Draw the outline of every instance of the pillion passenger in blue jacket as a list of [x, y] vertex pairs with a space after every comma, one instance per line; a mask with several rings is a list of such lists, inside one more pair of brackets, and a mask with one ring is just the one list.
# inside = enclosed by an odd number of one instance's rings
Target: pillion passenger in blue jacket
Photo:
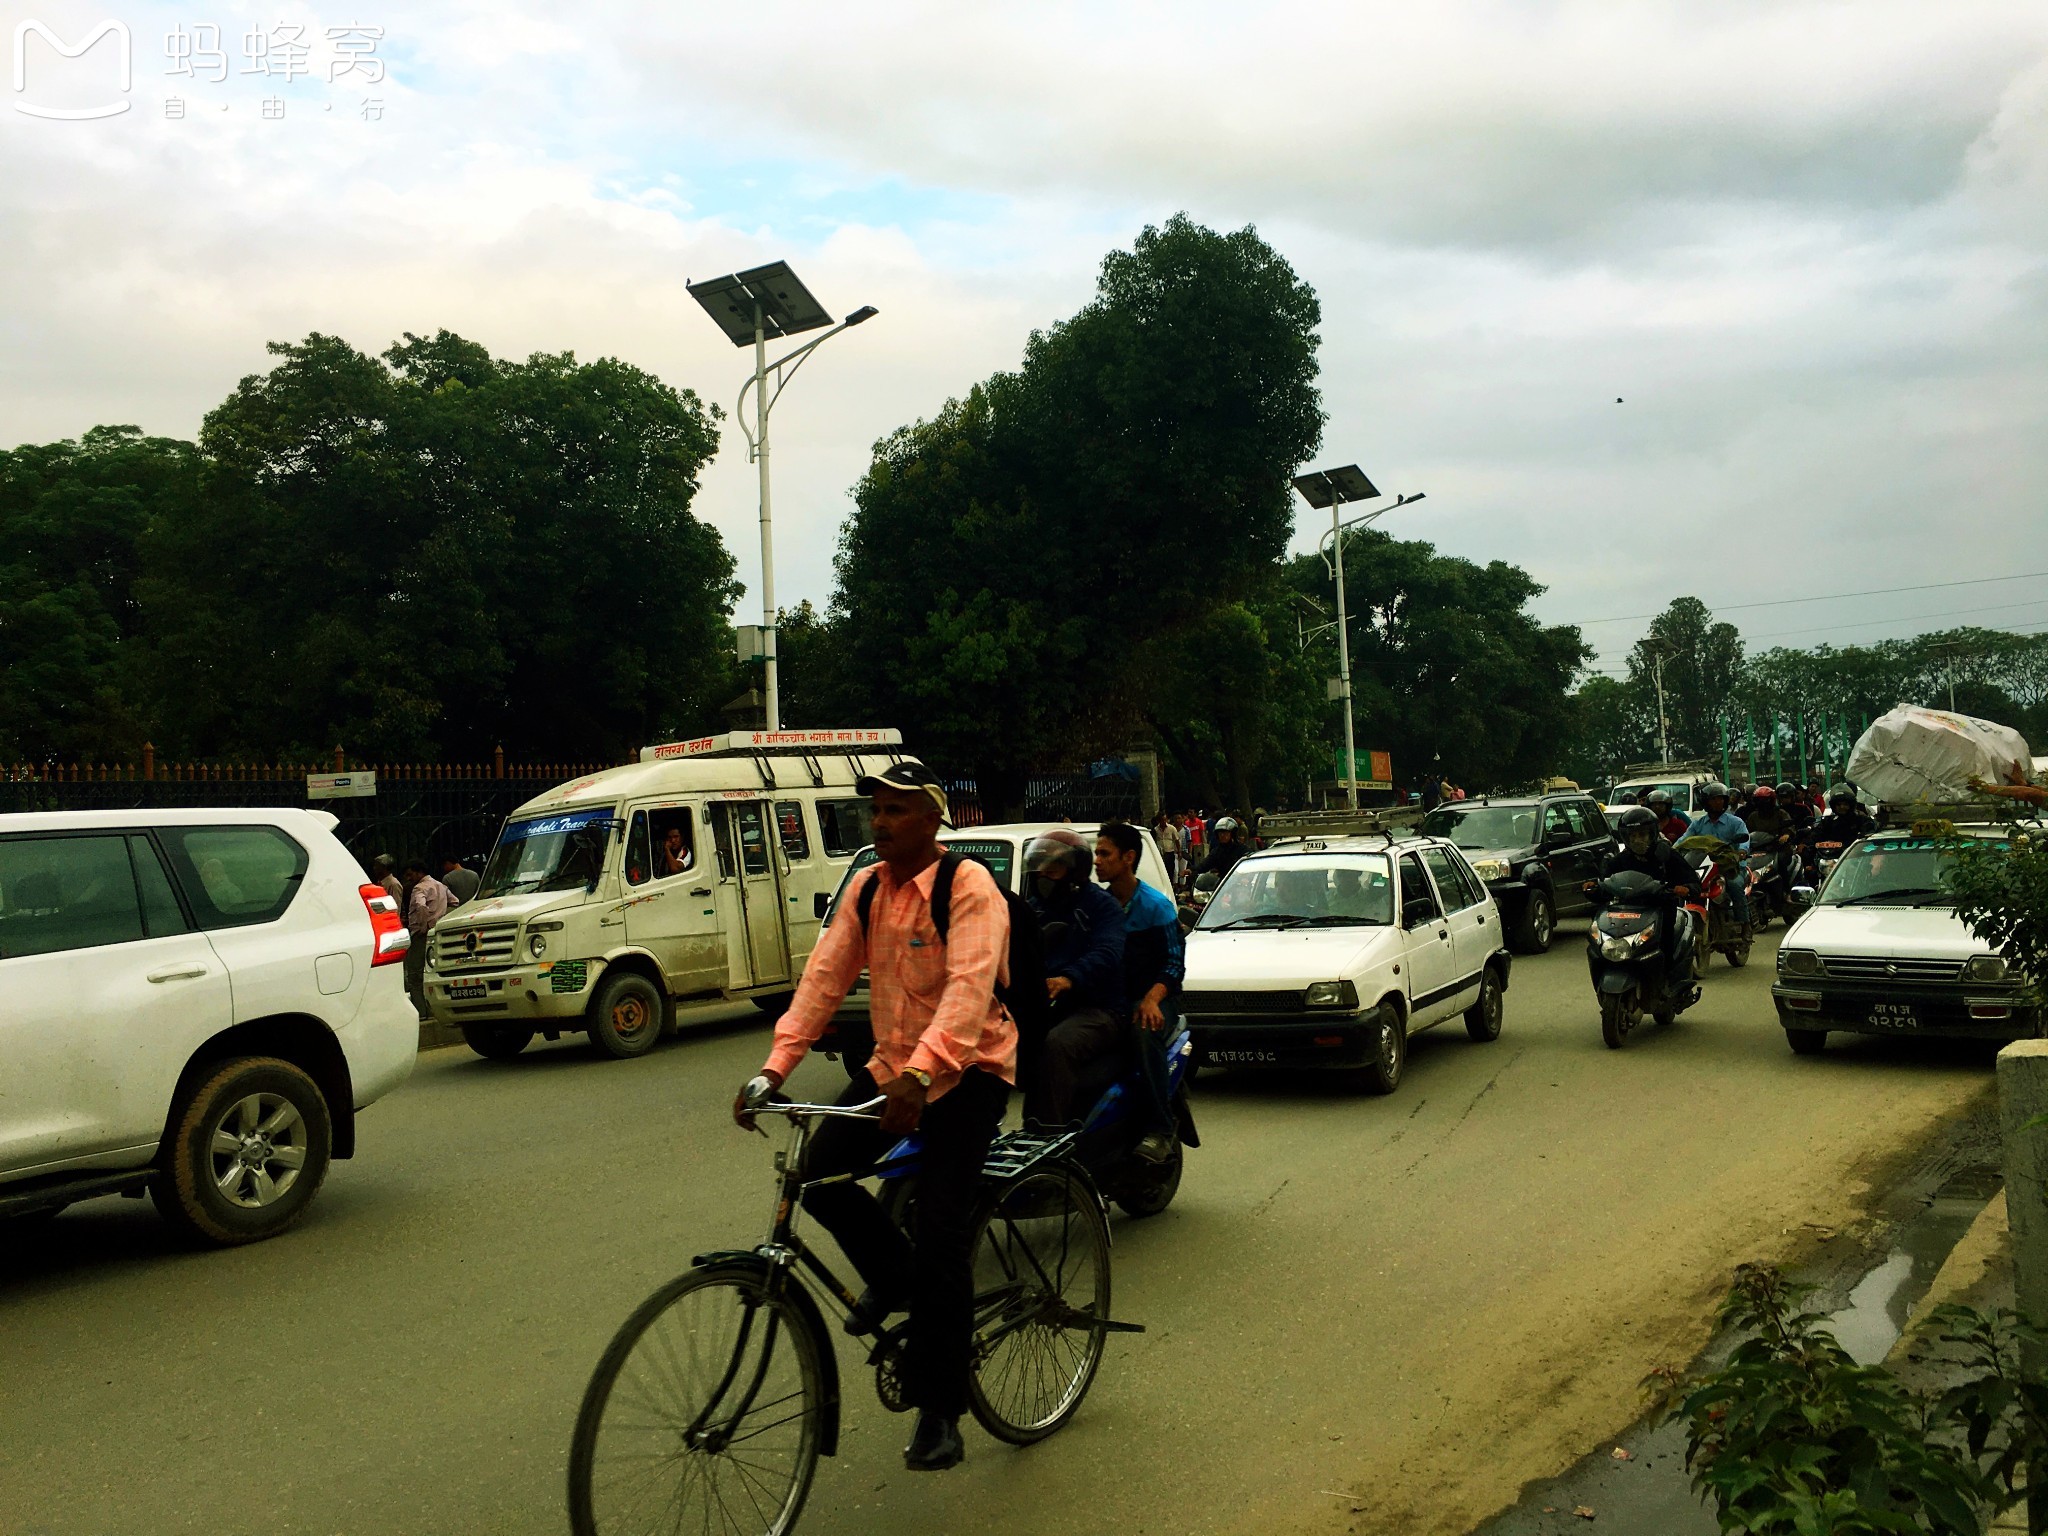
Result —
[[1172, 1155], [1176, 1137], [1169, 1088], [1167, 1046], [1172, 1036], [1185, 968], [1185, 950], [1176, 905], [1160, 891], [1140, 880], [1137, 874], [1143, 846], [1142, 834], [1133, 826], [1113, 822], [1102, 827], [1096, 841], [1094, 871], [1123, 910], [1126, 925], [1124, 965], [1125, 986], [1138, 1036], [1139, 1059], [1146, 1091], [1137, 1107], [1144, 1120], [1145, 1134], [1133, 1150], [1148, 1161], [1163, 1161]]
[[1079, 834], [1064, 826], [1033, 837], [1024, 852], [1025, 895], [1040, 923], [1052, 1022], [1041, 1045], [1033, 1082], [1026, 1083], [1026, 1119], [1059, 1126], [1081, 1118], [1089, 1106], [1080, 1101], [1084, 1073], [1090, 1064], [1117, 1051], [1128, 1019], [1124, 969], [1125, 917], [1117, 900], [1089, 879], [1094, 850]]

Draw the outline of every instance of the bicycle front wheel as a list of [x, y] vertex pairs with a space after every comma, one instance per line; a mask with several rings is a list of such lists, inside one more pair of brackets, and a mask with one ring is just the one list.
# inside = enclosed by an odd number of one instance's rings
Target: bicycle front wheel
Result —
[[974, 1234], [975, 1319], [974, 1364], [969, 1383], [969, 1403], [976, 1418], [992, 1436], [1013, 1444], [1029, 1444], [1045, 1438], [1070, 1418], [1087, 1392], [1101, 1360], [1111, 1299], [1110, 1239], [1103, 1207], [1091, 1184], [1075, 1168], [1056, 1166], [1027, 1175], [1006, 1187], [982, 1214]]
[[768, 1276], [750, 1266], [724, 1265], [691, 1272], [655, 1292], [620, 1328], [598, 1363], [581, 1405], [569, 1459], [569, 1508], [574, 1536], [643, 1536], [680, 1531], [715, 1532], [723, 1536], [782, 1536], [793, 1529], [808, 1492], [817, 1458], [823, 1397], [820, 1351], [827, 1346], [790, 1298], [770, 1288]]

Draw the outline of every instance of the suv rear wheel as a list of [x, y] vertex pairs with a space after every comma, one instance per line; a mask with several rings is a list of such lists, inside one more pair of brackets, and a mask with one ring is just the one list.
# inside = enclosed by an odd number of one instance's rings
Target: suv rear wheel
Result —
[[188, 1236], [223, 1247], [274, 1237], [297, 1221], [310, 1203], [328, 1170], [332, 1138], [330, 1108], [315, 1081], [299, 1067], [280, 1058], [238, 1058], [219, 1064], [173, 1107], [170, 1132], [159, 1154], [159, 1175], [151, 1184], [152, 1197], [167, 1222]]

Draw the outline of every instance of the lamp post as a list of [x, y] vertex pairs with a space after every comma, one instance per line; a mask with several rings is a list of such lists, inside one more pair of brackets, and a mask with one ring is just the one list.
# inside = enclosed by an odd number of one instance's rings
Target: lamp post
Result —
[[[830, 316], [783, 261], [713, 280], [687, 285], [690, 293], [737, 346], [753, 345], [756, 365], [736, 404], [735, 418], [748, 442], [750, 460], [758, 464], [763, 616], [762, 633], [766, 727], [770, 732], [781, 729], [770, 485], [768, 421], [773, 405], [802, 362], [826, 340], [878, 313], [873, 306], [862, 306], [823, 334], [770, 363], [766, 355], [767, 341], [831, 325]], [[751, 432], [746, 423], [745, 398], [749, 388], [755, 395], [755, 421]], [[769, 390], [769, 374], [775, 377], [774, 391]]]
[[1424, 493], [1398, 496], [1392, 504], [1346, 522], [1341, 520], [1342, 505], [1376, 498], [1382, 495], [1356, 464], [1293, 477], [1293, 486], [1314, 508], [1330, 507], [1332, 521], [1331, 556], [1326, 558], [1333, 566], [1336, 590], [1340, 669], [1339, 682], [1344, 721], [1344, 765], [1348, 808], [1358, 810], [1353, 695], [1348, 653], [1348, 629], [1341, 535], [1350, 528], [1366, 525], [1395, 507], [1423, 499]]

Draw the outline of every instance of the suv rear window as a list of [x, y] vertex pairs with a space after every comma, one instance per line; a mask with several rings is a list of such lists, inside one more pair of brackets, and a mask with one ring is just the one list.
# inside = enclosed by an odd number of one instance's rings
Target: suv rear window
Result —
[[215, 929], [269, 922], [283, 915], [301, 886], [309, 861], [304, 849], [280, 830], [266, 826], [242, 825], [234, 826], [166, 826], [157, 831], [200, 929]]

